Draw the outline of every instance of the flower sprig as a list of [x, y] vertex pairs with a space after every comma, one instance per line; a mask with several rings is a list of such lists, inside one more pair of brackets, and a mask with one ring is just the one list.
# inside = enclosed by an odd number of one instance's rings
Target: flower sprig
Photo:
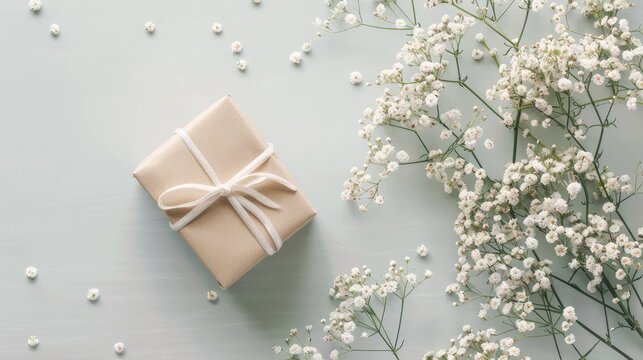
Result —
[[[581, 6], [576, 2], [550, 3], [553, 32], [530, 44], [524, 42], [528, 22], [547, 7], [545, 1], [468, 3], [459, 1], [427, 0], [424, 5], [434, 11], [440, 6], [451, 6], [457, 14], [443, 16], [439, 22], [420, 27], [413, 0], [408, 4], [414, 13], [395, 64], [379, 73], [373, 84], [385, 87], [374, 108], [365, 109], [358, 134], [367, 144], [367, 159], [361, 167], [354, 167], [342, 193], [344, 199], [357, 202], [362, 212], [384, 200], [381, 185], [400, 165], [424, 165], [426, 176], [441, 183], [447, 193], [455, 192], [460, 212], [455, 222], [459, 258], [456, 280], [446, 291], [457, 296], [456, 305], [469, 301], [481, 301], [480, 318], [501, 318], [516, 340], [530, 336], [551, 335], [560, 359], [562, 342], [568, 345], [583, 359], [597, 347], [581, 350], [575, 340], [580, 333], [609, 348], [624, 359], [634, 358], [616, 345], [615, 333], [626, 329], [643, 338], [640, 321], [637, 317], [643, 305], [637, 282], [641, 279], [641, 237], [622, 212], [622, 204], [640, 193], [639, 169], [633, 177], [615, 174], [603, 162], [605, 133], [618, 123], [613, 110], [620, 106], [636, 112], [643, 96], [642, 42], [623, 14], [633, 4], [626, 0], [587, 0]], [[315, 23], [328, 32], [340, 32], [359, 26], [373, 27], [373, 20], [391, 24], [403, 6], [396, 1], [382, 1], [371, 16], [361, 8], [359, 1], [329, 1], [330, 16]], [[465, 39], [473, 28], [483, 28], [489, 35], [475, 34], [475, 39], [484, 49], [469, 51], [475, 61], [483, 61], [486, 49], [499, 73], [496, 83], [484, 92], [473, 89], [463, 56]], [[495, 149], [494, 141], [482, 137], [489, 118], [506, 126], [512, 145], [504, 173], [492, 176], [477, 155], [482, 142], [487, 150]], [[578, 298], [589, 299], [605, 317], [605, 328], [591, 326], [576, 315], [574, 306]], [[440, 105], [453, 87], [473, 101], [473, 116], [465, 115], [459, 108], [446, 110]], [[413, 157], [393, 144], [392, 131], [410, 132], [417, 141], [418, 154]], [[470, 354], [476, 358], [517, 356], [515, 352], [489, 355], [483, 351], [470, 353], [470, 348], [454, 346], [437, 356], [451, 359]], [[500, 21], [508, 14], [522, 18], [521, 27], [507, 31]], [[579, 14], [589, 21], [592, 31], [573, 29], [569, 20]], [[459, 339], [479, 338], [469, 329]], [[502, 42], [505, 52], [492, 47], [493, 42]], [[560, 291], [561, 286], [572, 290], [571, 296]]]
[[[335, 360], [345, 354], [353, 352], [385, 352], [390, 354], [396, 359], [401, 359], [399, 354], [404, 342], [400, 336], [404, 315], [404, 309], [407, 299], [419, 285], [432, 276], [432, 272], [427, 270], [421, 275], [417, 275], [410, 266], [411, 259], [407, 256], [401, 265], [393, 260], [389, 262], [387, 271], [380, 278], [374, 278], [371, 269], [365, 265], [360, 268], [356, 266], [348, 273], [337, 276], [329, 292], [330, 296], [340, 303], [325, 319], [320, 320], [323, 330], [323, 340], [334, 348], [329, 352], [328, 359]], [[292, 329], [285, 340], [286, 348], [274, 346], [273, 351], [278, 354], [286, 354], [288, 360], [303, 359], [320, 360], [324, 358], [321, 352], [313, 345], [311, 325], [305, 327], [305, 338], [301, 338], [298, 329]], [[391, 313], [396, 314], [395, 322], [398, 326], [391, 328], [388, 324]]]

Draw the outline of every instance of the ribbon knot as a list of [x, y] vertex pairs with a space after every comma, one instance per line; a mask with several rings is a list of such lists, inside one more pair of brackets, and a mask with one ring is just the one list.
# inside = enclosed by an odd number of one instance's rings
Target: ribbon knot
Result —
[[[273, 182], [283, 186], [292, 191], [298, 190], [295, 186], [283, 178], [273, 173], [253, 172], [274, 154], [274, 148], [271, 143], [262, 153], [226, 182], [222, 183], [218, 176], [205, 157], [193, 142], [186, 132], [177, 128], [176, 133], [183, 141], [199, 164], [206, 173], [214, 185], [188, 183], [175, 186], [163, 192], [159, 197], [157, 201], [159, 208], [166, 211], [176, 209], [191, 209], [186, 215], [170, 225], [173, 230], [178, 231], [190, 223], [222, 197], [226, 198], [258, 242], [268, 255], [272, 255], [281, 248], [283, 242], [278, 232], [267, 216], [249, 198], [254, 200], [269, 208], [280, 210], [280, 206], [269, 198], [253, 188], [255, 186], [264, 182]], [[185, 190], [194, 190], [206, 193], [196, 200], [189, 201], [176, 205], [166, 205], [163, 200], [168, 194], [182, 191]], [[250, 215], [251, 213], [264, 227], [273, 241], [275, 248], [267, 241]]]
[[222, 191], [222, 196], [226, 197], [230, 194], [232, 190], [230, 186], [226, 183], [225, 183], [221, 185]]

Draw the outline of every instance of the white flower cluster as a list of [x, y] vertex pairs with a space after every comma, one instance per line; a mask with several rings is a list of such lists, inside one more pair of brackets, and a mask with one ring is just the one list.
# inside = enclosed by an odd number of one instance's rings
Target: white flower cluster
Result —
[[[405, 268], [410, 265], [410, 258], [406, 257], [402, 266], [392, 259], [388, 265], [388, 269], [378, 281], [373, 278], [371, 269], [365, 265], [360, 268], [354, 267], [349, 273], [337, 276], [329, 292], [330, 296], [340, 302], [337, 308], [330, 313], [328, 319], [319, 320], [323, 327], [323, 341], [337, 344], [338, 348], [331, 351], [328, 358], [332, 360], [338, 359], [340, 353], [351, 351], [351, 345], [359, 338], [365, 340], [379, 333], [384, 320], [378, 317], [379, 312], [373, 311], [377, 306], [398, 300], [403, 302], [416, 287], [432, 276], [431, 271], [427, 270], [422, 278]], [[320, 360], [324, 358], [317, 348], [312, 346], [312, 325], [305, 328], [307, 336], [306, 341], [301, 341], [298, 336], [298, 329], [292, 329], [286, 341], [287, 352], [280, 346], [274, 346], [273, 350], [276, 354], [287, 353], [289, 359], [305, 359]], [[390, 352], [396, 352], [400, 348], [391, 348]], [[374, 326], [364, 326], [370, 324], [374, 322]], [[374, 331], [378, 326], [380, 330]]]
[[[611, 110], [620, 103], [633, 112], [643, 97], [642, 42], [621, 13], [632, 5], [628, 1], [586, 0], [581, 12], [593, 20], [597, 33], [585, 33], [568, 28], [567, 18], [580, 6], [574, 1], [563, 5], [551, 4], [556, 35], [548, 35], [529, 45], [521, 44], [522, 36], [510, 39], [497, 28], [498, 24], [480, 8], [461, 14], [443, 17], [440, 22], [424, 27], [416, 26], [409, 32], [393, 66], [380, 72], [374, 85], [383, 85], [384, 89], [375, 106], [364, 111], [358, 135], [367, 142], [367, 156], [363, 166], [351, 168], [351, 176], [344, 184], [343, 199], [358, 202], [360, 211], [366, 211], [372, 203], [382, 204], [381, 182], [402, 165], [423, 164], [428, 178], [437, 180], [447, 193], [456, 192], [460, 212], [455, 222], [459, 259], [456, 280], [445, 289], [458, 297], [455, 305], [474, 299], [484, 299], [478, 316], [486, 320], [490, 310], [508, 320], [520, 338], [548, 325], [570, 345], [575, 343], [575, 335], [567, 332], [578, 320], [570, 301], [558, 297], [556, 287], [565, 286], [603, 303], [602, 296], [608, 297], [604, 308], [622, 317], [623, 325], [643, 336], [643, 330], [628, 306], [631, 296], [641, 302], [634, 284], [642, 266], [643, 236], [634, 234], [620, 210], [622, 203], [638, 193], [641, 187], [639, 176], [617, 175], [601, 162], [603, 132], [617, 123]], [[489, 48], [485, 35], [478, 33], [474, 39], [490, 53], [498, 69], [499, 78], [485, 94], [479, 94], [469, 86], [459, 58], [461, 39], [477, 22], [500, 37], [508, 48], [503, 64], [497, 50]], [[491, 114], [511, 130], [514, 143], [512, 159], [499, 179], [489, 176], [476, 154], [480, 142], [489, 150], [496, 148], [494, 140], [483, 138], [483, 124]], [[330, 30], [342, 19], [349, 25], [365, 24], [366, 17], [355, 15], [348, 1], [330, 1], [331, 15], [316, 24]], [[396, 151], [391, 138], [379, 136], [378, 129], [387, 127], [406, 132], [416, 137], [422, 150], [413, 162], [405, 151]], [[444, 110], [441, 99], [450, 86], [457, 86], [482, 105], [473, 107], [473, 117], [458, 109]], [[464, 356], [468, 348], [456, 345], [436, 357], [448, 359]], [[540, 136], [549, 133], [564, 139], [563, 144], [546, 145]], [[374, 17], [385, 21], [389, 3], [377, 5]], [[545, 1], [530, 1], [530, 11], [539, 12], [545, 7]], [[468, 330], [457, 340], [476, 338], [485, 336]], [[475, 358], [518, 356], [519, 352], [479, 356]], [[474, 49], [471, 54], [475, 61], [483, 58], [482, 50]], [[464, 3], [447, 2], [464, 13]], [[553, 313], [552, 320], [544, 324], [540, 316]], [[595, 335], [599, 342], [610, 345], [611, 339]], [[429, 0], [426, 7], [433, 7], [445, 1]], [[489, 284], [482, 291], [477, 283]], [[563, 268], [571, 269], [572, 278]], [[523, 148], [527, 156], [519, 156]]]
[[427, 353], [423, 356], [423, 360], [441, 360], [445, 359], [452, 360], [462, 360], [477, 359], [475, 360], [490, 359], [507, 360], [511, 358], [526, 360], [531, 360], [529, 356], [521, 356], [521, 350], [515, 344], [515, 340], [510, 337], [506, 337], [498, 339], [499, 335], [495, 329], [491, 328], [484, 330], [473, 331], [471, 324], [462, 327], [462, 332], [456, 339], [451, 339], [449, 348]]
[[[512, 56], [510, 66], [502, 64], [499, 69], [501, 77], [493, 88], [488, 90], [486, 95], [489, 100], [499, 99], [519, 104], [532, 106], [545, 116], [551, 116], [553, 109], [549, 96], [556, 92], [571, 91], [582, 94], [589, 83], [600, 86], [604, 84], [615, 85], [622, 79], [628, 79], [632, 87], [620, 95], [627, 100], [627, 107], [632, 111], [636, 109], [638, 99], [643, 98], [643, 76], [639, 66], [631, 66], [632, 60], [643, 56], [643, 46], [640, 39], [632, 35], [627, 19], [613, 20], [613, 31], [608, 35], [586, 35], [578, 40], [566, 32], [556, 37], [550, 35], [531, 46], [522, 49]], [[578, 139], [585, 133], [583, 124], [578, 124], [579, 131], [573, 132]]]

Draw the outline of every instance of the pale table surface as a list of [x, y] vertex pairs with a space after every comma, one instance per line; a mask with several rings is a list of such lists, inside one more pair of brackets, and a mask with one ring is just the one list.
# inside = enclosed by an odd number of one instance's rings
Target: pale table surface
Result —
[[[403, 359], [418, 359], [425, 351], [445, 346], [463, 324], [475, 318], [476, 306], [453, 308], [443, 288], [454, 279], [455, 247], [452, 226], [457, 209], [453, 196], [443, 194], [439, 185], [424, 178], [422, 167], [403, 169], [385, 188], [388, 205], [364, 215], [338, 197], [351, 166], [360, 164], [366, 148], [356, 134], [362, 109], [371, 105], [382, 89], [350, 86], [348, 74], [358, 69], [369, 79], [394, 62], [404, 34], [359, 31], [316, 39], [311, 20], [326, 13], [322, 1], [266, 1], [258, 7], [246, 1], [131, 1], [43, 0], [43, 10], [35, 16], [27, 9], [27, 1], [0, 1], [0, 183], [2, 202], [0, 209], [0, 359], [116, 359], [112, 346], [117, 340], [126, 343], [126, 359], [273, 359], [270, 347], [282, 341], [291, 327], [315, 324], [335, 306], [326, 293], [335, 276], [365, 262], [380, 273], [389, 259], [414, 255], [418, 243], [428, 244], [430, 255], [415, 266], [432, 269], [435, 275], [409, 302]], [[315, 220], [288, 242], [279, 254], [264, 261], [229, 290], [219, 291], [220, 301], [211, 305], [206, 299], [206, 290], [218, 288], [215, 281], [179, 236], [169, 229], [162, 213], [131, 176], [131, 171], [147, 154], [200, 111], [229, 93], [266, 139], [274, 143], [281, 158], [319, 212]], [[641, 122], [625, 114], [623, 124], [606, 139], [610, 151], [605, 157], [620, 172], [632, 172], [641, 155]], [[545, 360], [553, 356], [553, 346], [548, 339], [531, 343], [523, 349]], [[290, 63], [287, 56], [308, 40], [314, 48], [298, 68]], [[499, 124], [490, 130], [500, 148], [511, 146], [505, 130]], [[493, 67], [483, 65], [473, 82], [480, 89], [491, 84], [485, 72]], [[85, 299], [89, 287], [99, 288], [102, 296], [95, 305]], [[36, 281], [28, 281], [23, 273], [30, 264], [41, 270]], [[229, 45], [236, 39], [245, 45], [241, 56], [232, 55]], [[250, 65], [244, 74], [236, 70], [234, 63], [243, 56]], [[32, 351], [25, 342], [31, 334], [40, 337], [40, 346]], [[209, 28], [215, 20], [224, 24], [225, 30], [217, 37]], [[47, 31], [52, 23], [60, 24], [61, 36], [53, 39]], [[158, 31], [149, 35], [142, 29], [145, 21], [154, 21]], [[507, 160], [487, 156], [499, 172]], [[625, 347], [636, 352], [642, 349], [633, 337]], [[640, 200], [628, 210], [642, 209]], [[463, 101], [464, 96], [450, 99], [454, 104]], [[640, 210], [633, 220], [643, 223]], [[367, 354], [354, 359], [376, 358]]]

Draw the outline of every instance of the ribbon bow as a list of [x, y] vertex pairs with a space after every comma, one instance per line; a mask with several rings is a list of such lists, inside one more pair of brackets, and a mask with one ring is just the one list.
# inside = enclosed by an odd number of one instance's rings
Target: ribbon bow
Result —
[[[187, 214], [174, 223], [170, 223], [171, 229], [178, 231], [191, 222], [218, 200], [223, 197], [227, 199], [250, 231], [268, 255], [272, 255], [281, 248], [283, 243], [281, 237], [268, 217], [254, 204], [248, 198], [253, 199], [267, 207], [280, 210], [280, 206], [269, 198], [253, 188], [253, 186], [269, 181], [277, 183], [293, 191], [298, 190], [295, 186], [283, 178], [274, 174], [263, 172], [252, 172], [270, 158], [274, 152], [274, 146], [269, 143], [267, 148], [262, 153], [226, 182], [222, 182], [204, 156], [185, 131], [177, 128], [176, 133], [183, 141], [199, 164], [211, 180], [214, 185], [188, 183], [175, 186], [163, 192], [157, 200], [158, 206], [163, 210], [183, 209], [192, 208]], [[166, 195], [186, 189], [202, 191], [204, 195], [195, 200], [176, 205], [166, 205], [163, 200]], [[249, 214], [251, 214], [264, 226], [274, 243], [276, 250], [271, 246]]]

